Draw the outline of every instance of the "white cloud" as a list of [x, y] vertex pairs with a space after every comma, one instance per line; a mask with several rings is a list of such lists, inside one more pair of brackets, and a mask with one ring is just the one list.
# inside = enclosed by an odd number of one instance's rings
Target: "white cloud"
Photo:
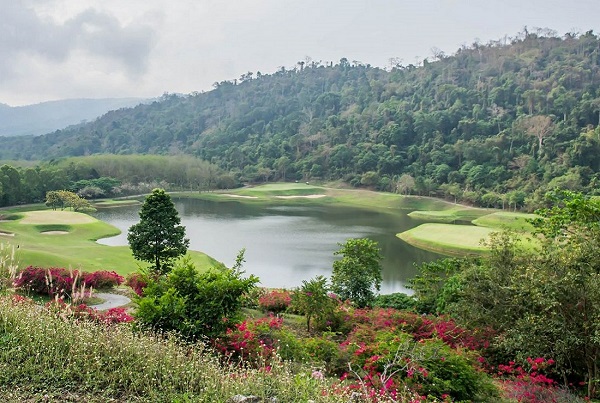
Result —
[[600, 10], [600, 2], [589, 0], [572, 0], [567, 8], [560, 0], [532, 0], [528, 2], [514, 0], [475, 2], [464, 0], [255, 0], [223, 1], [219, 0], [0, 0], [0, 102], [19, 104], [74, 97], [139, 96], [157, 96], [165, 92], [191, 92], [211, 89], [212, 82], [235, 78], [247, 71], [274, 72], [281, 64], [290, 67], [307, 56], [324, 61], [337, 61], [342, 57], [384, 67], [391, 57], [399, 57], [406, 64], [431, 56], [431, 49], [436, 47], [451, 55], [462, 44], [471, 44], [477, 37], [484, 42], [507, 35], [514, 35], [524, 27], [550, 27], [562, 33], [578, 28], [583, 31], [599, 28], [596, 16]]

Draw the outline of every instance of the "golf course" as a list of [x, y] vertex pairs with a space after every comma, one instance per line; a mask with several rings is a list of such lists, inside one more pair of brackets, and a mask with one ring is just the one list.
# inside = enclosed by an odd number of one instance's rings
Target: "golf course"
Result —
[[[125, 246], [112, 247], [98, 244], [96, 240], [106, 237], [117, 235], [120, 231], [116, 228], [89, 215], [79, 212], [52, 210], [43, 210], [27, 211], [9, 214], [0, 223], [0, 242], [11, 245], [18, 249], [18, 259], [24, 266], [57, 267], [80, 269], [85, 271], [106, 270], [113, 270], [122, 275], [135, 271], [139, 264], [133, 257], [129, 247]], [[217, 264], [215, 260], [200, 252], [190, 251], [189, 255], [199, 268], [207, 268]]]
[[[321, 186], [304, 183], [274, 183], [252, 187], [216, 192], [194, 193], [178, 193], [177, 197], [187, 197], [268, 205], [279, 204], [333, 204], [358, 206], [369, 209], [406, 211], [411, 218], [422, 223], [414, 228], [397, 234], [398, 238], [416, 247], [448, 255], [481, 254], [487, 250], [481, 241], [488, 239], [491, 233], [505, 228], [527, 233], [532, 229], [527, 220], [535, 215], [467, 207], [431, 198]], [[70, 267], [86, 271], [103, 270], [113, 270], [120, 274], [125, 274], [135, 271], [141, 263], [134, 259], [128, 246], [108, 246], [97, 243], [98, 239], [114, 236], [120, 233], [118, 229], [87, 214], [65, 210], [51, 210], [42, 205], [3, 210], [0, 214], [0, 242], [16, 247], [21, 265], [47, 267]], [[199, 251], [188, 251], [197, 268], [208, 268], [218, 264], [216, 260]], [[98, 208], [107, 208], [140, 203], [140, 200], [103, 200], [95, 203]]]

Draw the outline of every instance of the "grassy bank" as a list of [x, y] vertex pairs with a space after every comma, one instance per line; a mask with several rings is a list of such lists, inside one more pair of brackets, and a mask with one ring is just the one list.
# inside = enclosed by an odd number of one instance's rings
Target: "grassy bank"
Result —
[[343, 204], [362, 208], [377, 209], [395, 209], [407, 211], [416, 210], [444, 210], [457, 207], [455, 204], [434, 198], [417, 196], [405, 196], [392, 193], [371, 191], [362, 189], [349, 189], [316, 185], [303, 183], [271, 183], [267, 184], [223, 191], [207, 192], [178, 192], [176, 197], [186, 197], [224, 201], [237, 201], [267, 205], [280, 204]]
[[[118, 235], [121, 231], [108, 224], [85, 214], [67, 211], [39, 210], [17, 212], [17, 219], [0, 222], [0, 238], [3, 242], [17, 247], [17, 257], [22, 268], [31, 265], [45, 267], [71, 267], [81, 269], [85, 271], [106, 270], [113, 270], [122, 275], [135, 271], [139, 263], [133, 257], [128, 246], [119, 246], [115, 247], [98, 244], [97, 239]], [[200, 252], [191, 251], [190, 255], [198, 268], [207, 268], [216, 264], [215, 260]]]
[[134, 199], [105, 199], [103, 200], [96, 201], [92, 203], [93, 207], [98, 208], [106, 208], [119, 207], [137, 205], [142, 205], [141, 201]]
[[409, 213], [408, 216], [412, 218], [429, 222], [450, 223], [470, 222], [483, 216], [489, 215], [490, 211], [489, 210], [473, 208], [457, 208], [452, 208], [441, 210], [419, 210]]
[[81, 402], [104, 402], [109, 401], [132, 402], [224, 402], [237, 394], [252, 395], [265, 399], [274, 397], [283, 402], [301, 402], [311, 400], [318, 402], [348, 402], [348, 396], [322, 393], [331, 390], [328, 380], [311, 378], [311, 369], [292, 371], [291, 365], [276, 361], [268, 371], [242, 368], [238, 366], [223, 364], [200, 344], [191, 346], [179, 344], [173, 339], [162, 339], [152, 336], [133, 332], [128, 325], [115, 325], [110, 328], [90, 322], [65, 320], [59, 316], [26, 303], [13, 303], [9, 297], [0, 298], [0, 364], [0, 400], [7, 402], [42, 401]]
[[533, 226], [526, 220], [528, 220], [538, 217], [534, 214], [530, 214], [502, 211], [486, 215], [473, 220], [473, 224], [480, 226], [501, 229], [507, 229], [522, 232], [529, 232], [533, 230]]
[[487, 249], [481, 244], [483, 240], [487, 240], [494, 229], [474, 226], [431, 223], [427, 223], [419, 226], [410, 230], [397, 234], [399, 238], [412, 245], [427, 250], [448, 255], [464, 256], [466, 254], [477, 254], [484, 253]]

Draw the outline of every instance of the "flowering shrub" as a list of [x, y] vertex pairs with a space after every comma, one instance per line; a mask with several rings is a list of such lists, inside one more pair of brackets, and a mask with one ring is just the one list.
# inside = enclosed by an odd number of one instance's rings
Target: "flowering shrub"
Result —
[[268, 365], [273, 355], [276, 348], [276, 339], [273, 332], [280, 329], [283, 323], [283, 319], [272, 316], [254, 320], [247, 320], [227, 330], [226, 334], [223, 338], [215, 340], [215, 348], [229, 359], [238, 359], [246, 363], [250, 363], [263, 366]]
[[381, 392], [391, 393], [403, 385], [423, 396], [444, 400], [446, 395], [458, 401], [472, 400], [481, 395], [493, 396], [494, 388], [486, 375], [478, 370], [474, 354], [464, 349], [452, 348], [438, 339], [422, 339], [416, 342], [412, 335], [394, 329], [380, 330], [364, 325], [358, 325], [341, 345], [348, 353], [351, 368], [356, 372], [350, 378], [359, 379], [361, 383]]
[[554, 360], [540, 357], [534, 359], [527, 358], [527, 364], [521, 366], [512, 361], [507, 365], [499, 365], [496, 374], [500, 377], [505, 378], [502, 382], [503, 390], [506, 396], [519, 402], [528, 403], [555, 403], [559, 401], [557, 397], [556, 381], [552, 380], [542, 373], [547, 369], [554, 364]]
[[424, 316], [409, 312], [389, 308], [387, 309], [356, 309], [348, 316], [347, 320], [352, 322], [358, 326], [363, 325], [369, 326], [375, 330], [383, 330], [396, 329], [411, 334], [415, 341], [437, 337], [449, 346], [453, 348], [462, 347], [472, 350], [480, 350], [489, 347], [490, 332], [473, 332], [460, 327], [451, 319], [443, 317]]
[[285, 311], [290, 305], [292, 299], [290, 291], [285, 290], [273, 290], [266, 293], [258, 298], [258, 305], [260, 309], [266, 312], [271, 312], [275, 314]]
[[57, 296], [72, 296], [73, 290], [83, 288], [83, 285], [94, 288], [107, 288], [119, 285], [124, 281], [123, 277], [114, 272], [104, 271], [98, 271], [90, 273], [74, 270], [62, 268], [44, 268], [29, 266], [21, 272], [14, 282], [14, 287], [19, 288], [25, 288], [32, 292], [39, 294], [48, 295], [52, 297]]
[[75, 285], [74, 281], [78, 274], [78, 270], [69, 270], [62, 268], [52, 268], [46, 269], [37, 267], [29, 266], [20, 273], [14, 283], [15, 288], [25, 288], [32, 292], [39, 294], [43, 294], [51, 296], [60, 295], [64, 295], [72, 290]]
[[143, 290], [148, 284], [148, 280], [145, 275], [138, 272], [135, 272], [128, 275], [125, 285], [129, 286], [139, 296], [143, 296]]
[[87, 286], [92, 287], [96, 289], [110, 288], [121, 285], [124, 281], [124, 277], [120, 275], [113, 271], [102, 270], [89, 273], [82, 273], [83, 281]]
[[45, 308], [50, 311], [65, 319], [88, 320], [108, 325], [133, 322], [134, 318], [126, 312], [125, 308], [112, 308], [106, 311], [99, 311], [84, 304], [75, 305], [67, 304], [61, 298], [56, 298], [45, 305]]

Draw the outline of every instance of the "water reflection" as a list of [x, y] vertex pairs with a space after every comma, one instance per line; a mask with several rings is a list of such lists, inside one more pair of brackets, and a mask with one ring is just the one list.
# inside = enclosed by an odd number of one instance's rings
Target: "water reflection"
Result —
[[[202, 251], [229, 266], [233, 264], [239, 249], [246, 248], [244, 267], [247, 273], [256, 274], [261, 280], [261, 284], [268, 287], [297, 287], [303, 281], [318, 275], [330, 276], [332, 263], [335, 259], [333, 252], [339, 249], [339, 244], [349, 238], [367, 237], [378, 242], [384, 256], [382, 293], [405, 291], [404, 283], [417, 273], [413, 264], [437, 259], [439, 255], [413, 248], [394, 235], [418, 224], [401, 212], [384, 212], [337, 206], [291, 206], [263, 207], [255, 204], [236, 201], [218, 202], [193, 199], [173, 199], [190, 241], [190, 249]], [[139, 206], [99, 210], [96, 217], [110, 223], [123, 231], [120, 235], [98, 241], [107, 245], [127, 245], [126, 233], [128, 228], [139, 221]]]

